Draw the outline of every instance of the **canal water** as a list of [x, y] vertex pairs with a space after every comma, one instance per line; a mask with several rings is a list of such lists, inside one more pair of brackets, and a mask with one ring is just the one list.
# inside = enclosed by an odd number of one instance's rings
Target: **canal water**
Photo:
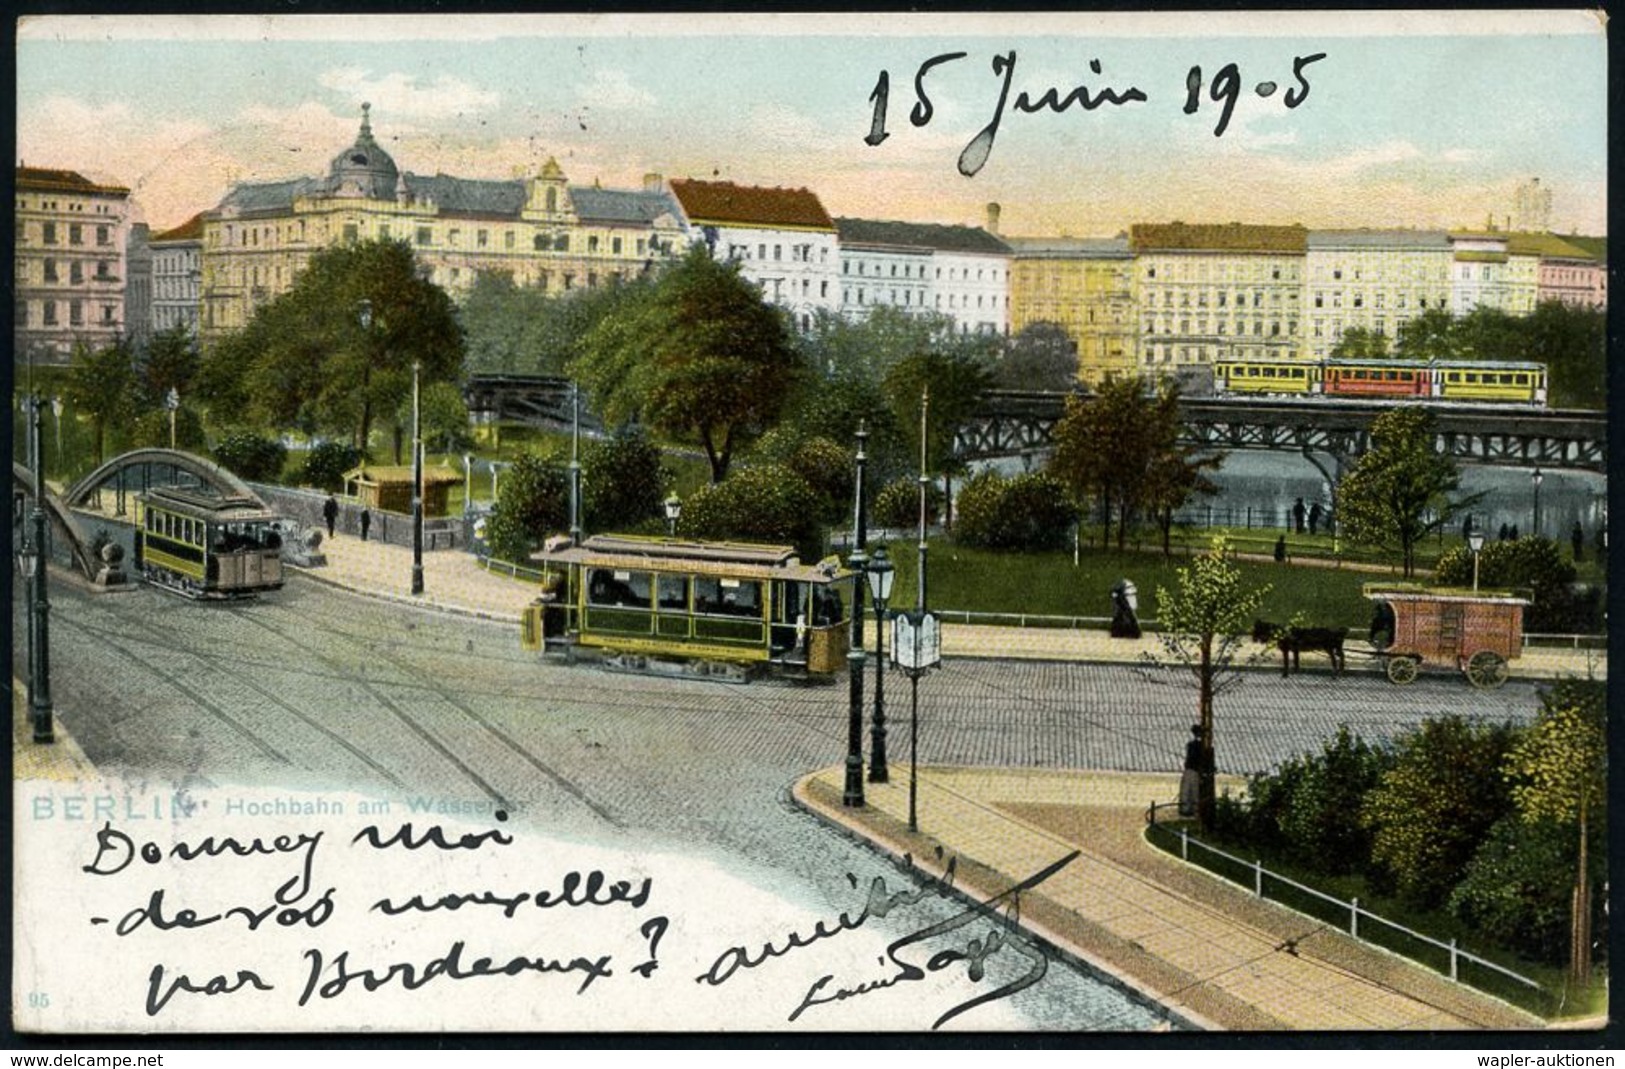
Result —
[[[1533, 467], [1510, 467], [1462, 463], [1460, 496], [1483, 494], [1472, 509], [1475, 525], [1493, 539], [1504, 523], [1522, 535], [1542, 533], [1567, 546], [1575, 524], [1579, 522], [1590, 554], [1598, 528], [1606, 521], [1607, 480], [1603, 474], [1582, 471], [1542, 469], [1537, 493]], [[1301, 499], [1307, 509], [1318, 503], [1325, 513], [1332, 508], [1332, 489], [1319, 469], [1299, 452], [1236, 449], [1226, 454], [1221, 468], [1209, 476], [1220, 489], [1212, 496], [1196, 495], [1175, 518], [1181, 525], [1285, 528], [1290, 522], [1295, 503]], [[987, 465], [1008, 476], [1024, 470], [1021, 458], [1006, 458]], [[1047, 458], [1039, 455], [1030, 465], [1039, 470]], [[1537, 495], [1539, 516], [1538, 533], [1536, 523]], [[1330, 468], [1327, 458], [1316, 457]]]

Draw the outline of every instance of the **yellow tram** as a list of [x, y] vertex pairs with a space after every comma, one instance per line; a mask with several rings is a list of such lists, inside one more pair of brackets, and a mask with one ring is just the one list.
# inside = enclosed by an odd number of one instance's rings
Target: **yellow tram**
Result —
[[138, 495], [140, 510], [135, 541], [135, 568], [150, 582], [191, 598], [222, 598], [243, 597], [282, 587], [280, 517], [253, 498], [239, 495], [217, 496], [179, 488], [155, 488]]
[[814, 676], [834, 674], [845, 664], [850, 623], [840, 586], [855, 580], [833, 557], [814, 565], [801, 564], [792, 547], [749, 543], [708, 542], [621, 535], [593, 535], [577, 547], [557, 538], [537, 557], [544, 570], [544, 594], [522, 614], [522, 646], [532, 650], [555, 649], [571, 655], [580, 647], [601, 651], [610, 667], [655, 671], [674, 667], [688, 673], [744, 678], [763, 665]]

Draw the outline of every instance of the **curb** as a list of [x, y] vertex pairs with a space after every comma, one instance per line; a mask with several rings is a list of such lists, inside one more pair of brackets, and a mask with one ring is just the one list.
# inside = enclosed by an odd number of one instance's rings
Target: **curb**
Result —
[[340, 580], [323, 576], [313, 569], [294, 565], [287, 565], [287, 572], [334, 589], [345, 591], [356, 596], [434, 612], [518, 626], [521, 617], [447, 604], [374, 589], [352, 586]]
[[[1070, 945], [1045, 928], [1024, 917], [1013, 922], [1006, 920], [1002, 923], [1017, 925], [1048, 952], [1155, 1013], [1171, 1025], [1195, 1032], [1224, 1032], [1218, 1024], [1187, 1008], [1176, 1008], [1083, 949]], [[819, 774], [814, 772], [802, 776], [780, 794], [788, 803], [843, 837], [887, 860], [897, 869], [913, 878], [922, 874], [941, 879], [947, 871], [928, 860], [899, 852], [883, 839], [871, 837], [856, 827], [837, 818], [806, 796], [805, 789]], [[955, 884], [945, 888], [945, 893], [964, 905], [980, 907], [984, 904], [979, 896]]]

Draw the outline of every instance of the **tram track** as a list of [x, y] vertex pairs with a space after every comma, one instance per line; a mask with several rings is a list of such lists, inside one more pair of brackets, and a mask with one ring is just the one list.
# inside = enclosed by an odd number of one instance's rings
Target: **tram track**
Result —
[[[404, 789], [406, 785], [400, 778], [342, 735], [257, 682], [242, 671], [241, 659], [233, 655], [200, 652], [194, 649], [178, 650], [172, 640], [164, 641], [158, 629], [142, 620], [120, 616], [121, 626], [128, 628], [137, 627], [154, 637], [139, 644], [154, 646], [171, 655], [180, 654], [206, 665], [252, 691], [261, 698], [289, 714], [350, 754], [394, 787]], [[71, 625], [86, 633], [98, 636], [105, 642], [131, 642], [127, 635], [70, 620]], [[204, 705], [218, 705], [198, 696], [194, 690], [180, 683], [171, 674], [163, 677], [189, 698]], [[128, 657], [139, 659], [135, 653], [126, 648], [121, 650]], [[292, 764], [291, 760], [284, 757], [281, 763]]]

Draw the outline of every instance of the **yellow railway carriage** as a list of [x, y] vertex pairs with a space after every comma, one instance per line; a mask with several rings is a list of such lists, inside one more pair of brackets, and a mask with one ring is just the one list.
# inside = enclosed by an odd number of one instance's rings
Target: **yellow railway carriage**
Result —
[[1545, 406], [1547, 399], [1547, 371], [1545, 365], [1534, 363], [1476, 363], [1453, 361], [1439, 361], [1434, 364], [1436, 396], [1442, 400], [1485, 402], [1502, 402]]
[[675, 664], [685, 671], [742, 678], [763, 665], [816, 676], [836, 673], [845, 663], [850, 622], [840, 587], [853, 581], [855, 573], [841, 569], [834, 557], [814, 565], [802, 565], [791, 547], [748, 543], [724, 543], [619, 535], [595, 535], [576, 547], [557, 539], [537, 558], [545, 573], [543, 597], [526, 609], [522, 621], [522, 646], [532, 650], [555, 649], [571, 654], [580, 647], [602, 651], [612, 665], [642, 671]]
[[1214, 390], [1221, 394], [1251, 394], [1305, 396], [1318, 393], [1321, 387], [1322, 369], [1320, 363], [1305, 361], [1266, 360], [1248, 360], [1234, 359], [1217, 361], [1214, 366]]

